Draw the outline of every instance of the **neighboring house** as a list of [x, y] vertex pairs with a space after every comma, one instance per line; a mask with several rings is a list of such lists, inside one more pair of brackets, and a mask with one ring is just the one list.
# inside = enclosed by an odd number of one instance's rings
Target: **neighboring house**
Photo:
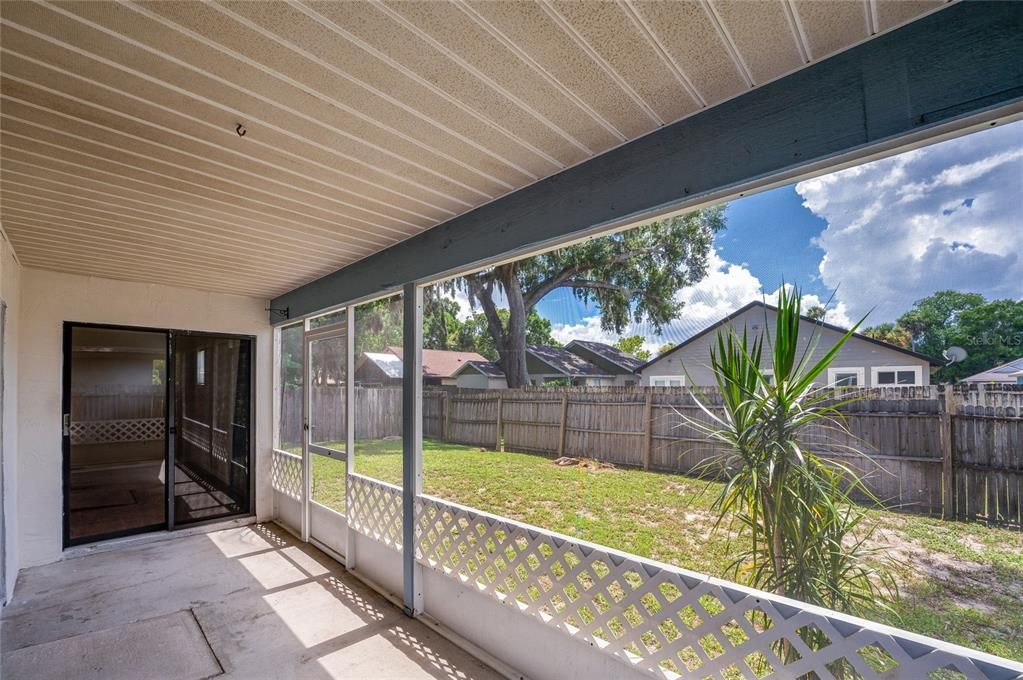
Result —
[[564, 348], [602, 369], [614, 377], [613, 385], [622, 386], [638, 385], [640, 378], [636, 372], [645, 362], [609, 344], [594, 341], [572, 340]]
[[[529, 384], [538, 386], [555, 381], [565, 381], [574, 386], [609, 386], [618, 384], [615, 374], [564, 348], [541, 345], [529, 345], [526, 349], [526, 364]], [[470, 361], [456, 372], [456, 383], [459, 387], [479, 389], [502, 389], [507, 387], [507, 382], [503, 371], [496, 363], [487, 361]]]
[[556, 380], [567, 380], [572, 386], [609, 386], [615, 384], [615, 376], [608, 371], [564, 348], [541, 345], [531, 345], [526, 348], [526, 363], [529, 380], [532, 385], [539, 385]]
[[495, 362], [484, 361], [467, 361], [455, 373], [456, 384], [459, 388], [474, 389], [507, 389], [507, 381], [501, 368]]
[[[453, 386], [457, 384], [456, 375], [461, 368], [468, 362], [487, 362], [484, 356], [474, 352], [427, 349], [422, 349], [423, 385], [434, 386], [442, 385]], [[402, 347], [388, 347], [388, 351], [400, 359], [402, 358]]]
[[[763, 335], [766, 328], [769, 337], [774, 332], [776, 307], [754, 301], [640, 367], [642, 384], [653, 386], [681, 386], [685, 385], [712, 386], [716, 384], [710, 365], [710, 351], [719, 331], [729, 326], [741, 335], [744, 328], [750, 336]], [[867, 386], [930, 385], [930, 373], [940, 367], [942, 363], [924, 355], [855, 333], [839, 351], [822, 377], [821, 383], [849, 386]], [[820, 359], [842, 336], [847, 330], [828, 323], [813, 320], [803, 316], [799, 334], [805, 348], [813, 336], [818, 340], [813, 352], [813, 360]], [[762, 368], [770, 373], [770, 344], [767, 336], [762, 359]]]
[[403, 372], [402, 360], [390, 352], [362, 352], [356, 362], [355, 377], [356, 385], [372, 387], [377, 386], [400, 386], [402, 382]]
[[1022, 357], [1001, 365], [965, 378], [961, 382], [984, 384], [982, 383], [1003, 384], [1023, 384], [1023, 357]]
[[[356, 363], [355, 377], [358, 384], [369, 386], [378, 385], [400, 385], [403, 375], [402, 347], [388, 347], [386, 352], [363, 352]], [[462, 367], [471, 362], [488, 363], [483, 356], [474, 352], [422, 349], [423, 371], [423, 384], [429, 386], [447, 385], [452, 386], [457, 385], [457, 374]]]

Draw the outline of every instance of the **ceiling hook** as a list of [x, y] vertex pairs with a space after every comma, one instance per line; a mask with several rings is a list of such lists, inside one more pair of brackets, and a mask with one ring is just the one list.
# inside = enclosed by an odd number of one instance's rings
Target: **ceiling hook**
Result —
[[236, 130], [237, 134], [241, 137], [245, 136], [247, 131], [245, 127], [240, 123], [239, 122], [236, 126]]

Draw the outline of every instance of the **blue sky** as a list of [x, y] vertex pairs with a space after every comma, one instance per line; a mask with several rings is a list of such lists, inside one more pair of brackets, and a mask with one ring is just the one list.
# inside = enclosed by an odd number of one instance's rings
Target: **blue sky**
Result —
[[805, 292], [816, 294], [825, 298], [831, 293], [820, 282], [818, 267], [824, 252], [813, 240], [827, 227], [827, 222], [803, 206], [803, 198], [795, 191], [794, 184], [731, 202], [726, 212], [727, 228], [716, 241], [717, 251], [724, 260], [744, 264], [749, 271], [765, 285], [780, 285], [782, 281], [798, 281]]
[[[682, 340], [752, 300], [772, 297], [782, 280], [801, 287], [806, 305], [830, 301], [828, 320], [843, 325], [868, 314], [867, 325], [894, 320], [920, 298], [946, 288], [979, 292], [990, 298], [1023, 298], [1023, 122], [1013, 123], [730, 202], [727, 212], [727, 228], [716, 239], [708, 276], [697, 285], [680, 291], [677, 298], [686, 304], [680, 317], [660, 334], [647, 324], [633, 324], [624, 335], [643, 334], [650, 349]], [[538, 304], [539, 313], [552, 321], [557, 339], [564, 343], [573, 338], [613, 341], [618, 337], [600, 329], [599, 308], [582, 304], [569, 290], [557, 290]]]

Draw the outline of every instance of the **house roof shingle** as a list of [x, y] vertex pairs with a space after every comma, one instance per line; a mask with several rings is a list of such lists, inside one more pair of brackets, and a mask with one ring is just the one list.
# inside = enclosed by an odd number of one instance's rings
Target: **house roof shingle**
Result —
[[1006, 363], [964, 378], [963, 381], [973, 383], [1000, 382], [1010, 382], [1023, 371], [1023, 357], [1019, 358]]
[[[465, 363], [473, 361], [480, 362], [486, 362], [486, 358], [475, 352], [470, 352], [446, 350], [422, 349], [423, 372], [425, 377], [438, 378], [453, 378], [458, 371]], [[402, 347], [388, 347], [388, 352], [401, 359], [402, 355]]]
[[[494, 362], [484, 360], [480, 361], [468, 361], [462, 366], [469, 366], [475, 369], [482, 374], [491, 378], [501, 378], [505, 377], [503, 372], [499, 365]], [[460, 367], [456, 373], [460, 373], [463, 367]]]
[[570, 351], [573, 346], [579, 346], [606, 360], [623, 368], [631, 372], [635, 371], [645, 363], [643, 361], [609, 344], [594, 341], [578, 340], [572, 340], [567, 344], [565, 348]]
[[544, 345], [530, 345], [526, 347], [528, 353], [550, 366], [558, 372], [570, 377], [580, 376], [597, 377], [611, 377], [603, 370], [579, 356], [563, 348]]

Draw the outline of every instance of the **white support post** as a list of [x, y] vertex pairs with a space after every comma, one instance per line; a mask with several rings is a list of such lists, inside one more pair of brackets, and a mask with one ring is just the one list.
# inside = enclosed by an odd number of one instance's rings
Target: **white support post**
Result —
[[[346, 326], [345, 341], [346, 365], [345, 387], [346, 433], [346, 445], [345, 512], [346, 518], [350, 517], [352, 509], [351, 476], [355, 471], [355, 359], [354, 345], [355, 337], [355, 306], [348, 306], [345, 311]], [[350, 570], [356, 568], [356, 537], [349, 521], [346, 533], [345, 552], [345, 567]]]
[[277, 449], [281, 447], [280, 440], [280, 421], [282, 404], [281, 393], [281, 328], [274, 328], [272, 334], [272, 355], [273, 361], [272, 390], [272, 448]]
[[402, 380], [403, 426], [402, 434], [403, 450], [402, 526], [403, 530], [402, 550], [404, 582], [404, 607], [406, 615], [413, 617], [422, 612], [422, 570], [416, 559], [415, 516], [416, 501], [422, 492], [422, 332], [423, 300], [422, 288], [412, 283], [404, 285], [403, 304], [403, 376]]
[[301, 539], [307, 543], [310, 538], [310, 510], [311, 488], [311, 465], [309, 445], [310, 441], [310, 425], [309, 421], [312, 386], [310, 378], [311, 374], [311, 361], [310, 344], [305, 335], [309, 330], [309, 323], [308, 319], [303, 322], [304, 331], [303, 335], [302, 398], [302, 487], [301, 502], [302, 506], [301, 521]]

